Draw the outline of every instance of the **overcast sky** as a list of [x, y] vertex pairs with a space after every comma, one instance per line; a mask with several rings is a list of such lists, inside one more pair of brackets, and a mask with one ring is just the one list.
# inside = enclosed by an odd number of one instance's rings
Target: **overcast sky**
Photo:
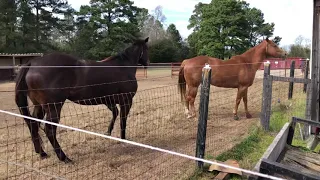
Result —
[[[312, 18], [313, 12], [312, 8], [313, 2], [312, 0], [246, 0], [250, 5], [251, 7], [255, 7], [261, 9], [264, 14], [266, 22], [275, 22], [275, 28], [274, 35], [282, 37], [281, 46], [290, 44], [294, 43], [296, 37], [301, 35], [307, 38], [311, 39], [312, 35]], [[187, 30], [188, 20], [191, 15], [195, 5], [199, 2], [207, 3], [211, 0], [157, 0], [134, 0], [134, 5], [148, 9], [150, 13], [157, 5], [161, 5], [163, 8], [163, 12], [167, 19], [166, 24], [174, 23], [182, 36], [185, 38], [191, 33], [191, 30]], [[89, 4], [89, 0], [67, 0], [77, 11], [80, 6], [85, 4]]]

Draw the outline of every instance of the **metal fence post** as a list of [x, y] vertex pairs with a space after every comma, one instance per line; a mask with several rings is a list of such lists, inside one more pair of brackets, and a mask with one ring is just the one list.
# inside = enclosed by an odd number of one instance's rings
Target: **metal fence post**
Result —
[[[202, 71], [202, 77], [201, 90], [200, 99], [199, 112], [198, 127], [196, 145], [196, 157], [200, 158], [204, 158], [205, 151], [206, 135], [207, 126], [208, 112], [209, 99], [210, 89], [211, 71], [211, 67], [207, 64], [206, 64]], [[199, 168], [202, 169], [204, 163], [199, 161], [197, 163]]]
[[[289, 86], [288, 99], [292, 99], [293, 93], [293, 87], [294, 83], [293, 82], [289, 82]], [[294, 78], [292, 77], [294, 77], [295, 65], [295, 61], [293, 61], [291, 62], [290, 71], [290, 77]]]
[[269, 131], [269, 125], [271, 109], [272, 90], [272, 78], [270, 75], [270, 64], [269, 62], [265, 62], [264, 65], [264, 70], [263, 85], [263, 89], [262, 102], [260, 118], [260, 122], [264, 130]]

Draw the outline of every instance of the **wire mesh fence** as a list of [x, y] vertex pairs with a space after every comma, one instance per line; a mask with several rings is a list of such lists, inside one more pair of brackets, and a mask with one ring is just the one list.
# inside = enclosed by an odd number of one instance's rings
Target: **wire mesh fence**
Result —
[[[307, 107], [307, 92], [304, 92], [304, 83], [293, 83], [292, 99], [290, 98], [289, 91], [289, 86], [290, 82], [278, 81], [273, 81], [272, 94], [272, 99], [271, 112], [272, 116], [271, 123], [278, 123], [274, 120], [277, 119], [284, 114], [286, 115], [285, 119], [289, 122], [292, 116], [303, 118], [306, 118], [306, 114], [307, 114], [309, 110]], [[305, 79], [304, 71], [300, 69], [295, 69], [294, 74], [294, 78], [298, 78]], [[284, 72], [278, 72], [273, 74], [275, 76], [282, 77], [286, 76]], [[281, 130], [281, 127], [273, 127], [278, 125], [274, 124], [270, 125], [277, 130]], [[279, 122], [279, 124], [283, 124], [283, 122]]]
[[[124, 178], [136, 178], [143, 174], [143, 178], [150, 176], [154, 179], [158, 178], [162, 179], [167, 176], [174, 177], [174, 172], [184, 166], [188, 165], [187, 161], [182, 161], [175, 157], [171, 157], [167, 155], [109, 141], [93, 136], [58, 128], [57, 138], [63, 150], [74, 160], [75, 164], [71, 165], [61, 163], [56, 157], [49, 142], [40, 127], [40, 133], [44, 143], [47, 152], [51, 157], [41, 160], [34, 150], [28, 129], [21, 118], [5, 115], [1, 128], [2, 139], [1, 146], [3, 150], [1, 154], [1, 158], [11, 162], [27, 164], [32, 167], [35, 167], [48, 173], [68, 178], [95, 178], [102, 179], [106, 176], [111, 179]], [[183, 122], [181, 102], [177, 95], [177, 85], [167, 85], [167, 86], [146, 90], [139, 91], [135, 97], [133, 105], [127, 120], [127, 136], [130, 140], [187, 154], [191, 154], [194, 150], [194, 140], [196, 129], [196, 121], [192, 122]], [[106, 133], [110, 122], [112, 118], [112, 112], [104, 105], [92, 106], [80, 105], [70, 102], [66, 102], [63, 107], [61, 114], [61, 124], [86, 130], [99, 133]], [[7, 175], [2, 176], [24, 177], [27, 173], [21, 172], [22, 168], [15, 166], [7, 167]], [[112, 135], [118, 137], [120, 134], [119, 119], [118, 117]], [[113, 97], [98, 97], [90, 101], [114, 98]], [[19, 113], [18, 109], [10, 109], [11, 112]], [[189, 163], [191, 168], [193, 163]], [[147, 173], [152, 170], [151, 174]]]
[[[117, 142], [91, 135], [58, 127], [57, 134], [57, 139], [65, 153], [73, 160], [73, 164], [66, 164], [59, 161], [48, 139], [45, 134], [43, 125], [41, 125], [39, 132], [43, 142], [43, 148], [50, 157], [42, 159], [35, 153], [29, 130], [22, 118], [1, 114], [0, 129], [0, 157], [2, 161], [0, 167], [0, 176], [6, 179], [47, 179], [60, 177], [68, 179], [183, 179], [188, 177], [194, 172], [195, 162], [191, 160], [123, 143]], [[187, 119], [184, 113], [184, 106], [180, 99], [176, 78], [165, 77], [163, 78], [151, 78], [139, 81], [139, 89], [133, 100], [133, 105], [128, 116], [126, 130], [126, 136], [129, 140], [193, 156], [195, 155], [198, 118]], [[239, 112], [240, 120], [234, 121], [232, 112], [235, 105], [237, 89], [230, 89], [211, 87], [207, 130], [206, 153], [215, 156], [229, 149], [246, 137], [250, 130], [250, 126], [259, 122], [259, 114], [261, 109], [263, 72], [258, 70], [254, 83], [248, 90], [248, 106], [253, 118], [247, 119], [244, 115], [243, 102], [239, 106]], [[65, 125], [98, 133], [105, 134], [112, 117], [112, 113], [105, 105], [89, 106], [76, 104], [70, 101], [66, 101], [62, 109], [60, 123]], [[1, 95], [1, 109], [20, 114], [14, 103], [13, 92], [14, 83], [1, 84], [1, 90], [7, 91]], [[279, 103], [286, 103], [288, 83], [275, 81], [272, 99], [275, 108]], [[118, 117], [115, 122], [111, 136], [120, 137], [120, 122]], [[294, 84], [294, 98], [299, 97], [302, 102], [303, 97], [298, 94], [303, 92], [295, 89], [301, 84]], [[114, 97], [98, 97], [89, 101], [106, 100]], [[195, 108], [199, 107], [199, 96], [196, 97]], [[272, 73], [281, 75], [282, 71], [272, 71]]]

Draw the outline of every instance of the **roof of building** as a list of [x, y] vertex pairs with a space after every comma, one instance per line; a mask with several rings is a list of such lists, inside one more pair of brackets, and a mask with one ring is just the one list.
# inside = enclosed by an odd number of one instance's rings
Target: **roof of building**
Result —
[[34, 57], [43, 56], [43, 53], [26, 53], [18, 54], [4, 53], [0, 53], [0, 57]]

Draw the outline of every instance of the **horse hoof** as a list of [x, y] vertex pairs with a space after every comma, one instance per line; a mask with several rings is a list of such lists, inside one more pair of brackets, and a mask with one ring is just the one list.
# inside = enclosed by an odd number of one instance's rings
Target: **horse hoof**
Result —
[[246, 114], [246, 118], [250, 119], [251, 117], [252, 119], [252, 115], [248, 113]]
[[67, 164], [73, 164], [73, 161], [67, 157], [64, 159], [64, 162]]
[[43, 152], [41, 154], [40, 152], [40, 157], [41, 159], [45, 159], [49, 157], [47, 154], [48, 153]]
[[111, 132], [106, 132], [105, 135], [110, 136], [111, 136]]
[[188, 112], [187, 110], [183, 113], [188, 116], [189, 112], [189, 110]]
[[124, 132], [121, 132], [120, 137], [122, 139], [126, 139], [126, 136]]
[[234, 120], [239, 120], [239, 118], [236, 114], [234, 117]]

